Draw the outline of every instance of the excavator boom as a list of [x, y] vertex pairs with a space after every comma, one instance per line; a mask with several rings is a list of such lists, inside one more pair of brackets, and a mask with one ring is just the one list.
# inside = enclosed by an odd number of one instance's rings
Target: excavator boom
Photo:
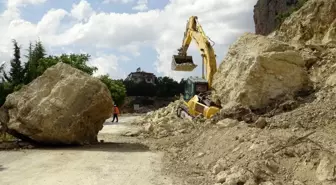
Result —
[[187, 51], [192, 40], [196, 42], [201, 54], [203, 61], [202, 61], [206, 71], [205, 78], [208, 82], [209, 88], [213, 87], [212, 86], [213, 76], [217, 69], [216, 56], [213, 48], [209, 41], [209, 38], [205, 34], [201, 26], [197, 21], [197, 16], [191, 16], [187, 24], [183, 39], [181, 48], [178, 49], [178, 55], [173, 55], [172, 64], [172, 70], [179, 71], [190, 71], [194, 70], [197, 66], [193, 61], [193, 59], [191, 56], [187, 56]]

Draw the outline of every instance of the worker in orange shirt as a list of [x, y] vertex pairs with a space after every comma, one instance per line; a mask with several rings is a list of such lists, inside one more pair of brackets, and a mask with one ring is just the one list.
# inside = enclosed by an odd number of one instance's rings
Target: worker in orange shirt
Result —
[[113, 118], [112, 122], [114, 122], [114, 121], [116, 118], [116, 122], [118, 122], [118, 116], [120, 113], [119, 109], [116, 105], [115, 103], [114, 105]]

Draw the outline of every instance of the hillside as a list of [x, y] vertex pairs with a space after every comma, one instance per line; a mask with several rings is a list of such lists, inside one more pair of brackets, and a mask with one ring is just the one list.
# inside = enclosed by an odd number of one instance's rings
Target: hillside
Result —
[[144, 130], [140, 137], [147, 138], [155, 149], [167, 151], [167, 171], [183, 178], [186, 184], [259, 185], [329, 185], [336, 184], [336, 146], [336, 129], [335, 118], [336, 102], [335, 98], [336, 92], [336, 41], [336, 0], [308, 0], [300, 9], [290, 14], [273, 34], [264, 36], [247, 33], [240, 37], [236, 42], [232, 44], [227, 55], [216, 73], [214, 85], [215, 91], [213, 98], [221, 102], [223, 108], [220, 113], [212, 119], [206, 120], [199, 118], [192, 121], [182, 120], [176, 117], [175, 111], [179, 101], [173, 103], [167, 107], [148, 114], [136, 123], [144, 126]]

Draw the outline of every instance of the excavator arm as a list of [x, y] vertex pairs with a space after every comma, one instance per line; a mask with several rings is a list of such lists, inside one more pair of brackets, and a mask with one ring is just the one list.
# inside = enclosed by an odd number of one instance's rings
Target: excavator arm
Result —
[[179, 71], [191, 71], [198, 66], [194, 64], [191, 56], [187, 56], [187, 51], [192, 40], [196, 42], [202, 57], [202, 66], [205, 66], [205, 76], [204, 73], [204, 68], [202, 68], [202, 77], [206, 79], [208, 82], [209, 89], [212, 87], [213, 77], [217, 69], [216, 56], [213, 48], [209, 41], [210, 40], [205, 34], [201, 26], [197, 20], [197, 16], [191, 16], [187, 24], [182, 43], [182, 47], [178, 49], [178, 55], [173, 55], [172, 70]]

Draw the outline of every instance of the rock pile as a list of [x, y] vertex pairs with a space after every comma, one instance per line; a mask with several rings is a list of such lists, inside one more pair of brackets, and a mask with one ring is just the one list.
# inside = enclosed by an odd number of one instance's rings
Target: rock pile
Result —
[[110, 117], [112, 113], [112, 99], [108, 88], [99, 80], [81, 71], [63, 63], [59, 63], [48, 69], [39, 77], [29, 84], [25, 86], [20, 90], [9, 95], [1, 110], [2, 119], [0, 121], [7, 127], [7, 132], [19, 138], [45, 144], [79, 144], [92, 143], [97, 141], [97, 133], [101, 130], [106, 119]]
[[[230, 48], [227, 56], [221, 65], [214, 79], [214, 99], [220, 100], [224, 108], [220, 114], [224, 116], [214, 126], [188, 130], [190, 134], [175, 136], [165, 140], [157, 140], [157, 144], [166, 149], [170, 157], [170, 170], [185, 180], [185, 184], [234, 185], [331, 185], [336, 184], [336, 177], [335, 173], [336, 165], [336, 113], [336, 47], [335, 42], [336, 0], [308, 0], [304, 6], [289, 17], [274, 34], [267, 37], [247, 33], [240, 38]], [[281, 99], [281, 103], [273, 109], [268, 109], [274, 101]], [[156, 123], [150, 129], [156, 130]], [[256, 124], [245, 124], [252, 121]], [[195, 127], [200, 125], [194, 122]], [[276, 109], [281, 108], [282, 112]]]
[[143, 126], [143, 135], [146, 137], [151, 136], [157, 138], [161, 138], [169, 136], [175, 135], [186, 132], [189, 129], [193, 127], [193, 122], [186, 120], [180, 119], [177, 115], [176, 111], [179, 105], [183, 104], [182, 100], [175, 100], [177, 101], [171, 103], [166, 107], [148, 113], [143, 117], [136, 122], [135, 123]]

